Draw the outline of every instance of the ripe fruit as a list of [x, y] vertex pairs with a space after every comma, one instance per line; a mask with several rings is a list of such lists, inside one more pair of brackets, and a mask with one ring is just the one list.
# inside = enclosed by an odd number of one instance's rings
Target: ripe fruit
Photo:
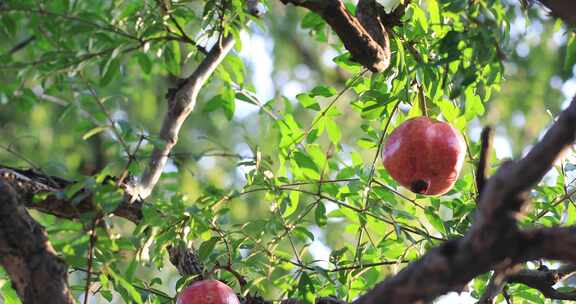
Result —
[[382, 151], [383, 163], [388, 172], [398, 183], [416, 193], [428, 195], [440, 195], [449, 191], [457, 179], [464, 160], [466, 145], [461, 135], [449, 124], [425, 117], [418, 117], [406, 121], [394, 130], [388, 139]]
[[185, 288], [179, 296], [176, 304], [241, 304], [235, 293], [229, 286], [217, 280], [204, 280], [196, 282]]

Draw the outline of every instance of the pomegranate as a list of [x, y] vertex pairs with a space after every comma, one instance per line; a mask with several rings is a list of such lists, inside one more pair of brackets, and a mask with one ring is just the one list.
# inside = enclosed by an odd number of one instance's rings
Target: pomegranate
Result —
[[234, 291], [227, 285], [217, 280], [202, 280], [194, 283], [184, 289], [178, 297], [177, 304], [240, 304], [240, 302]]
[[457, 179], [463, 163], [466, 149], [463, 137], [449, 124], [425, 117], [418, 117], [406, 121], [395, 129], [386, 142], [382, 151], [382, 156], [384, 165], [391, 177], [395, 179], [399, 184], [415, 193], [427, 195], [440, 195], [450, 191]]

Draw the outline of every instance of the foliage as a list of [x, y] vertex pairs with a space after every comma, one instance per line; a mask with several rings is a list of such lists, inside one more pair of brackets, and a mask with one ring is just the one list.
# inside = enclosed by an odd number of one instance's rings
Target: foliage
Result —
[[[36, 166], [49, 173], [81, 181], [80, 186], [92, 189], [101, 208], [108, 213], [123, 199], [120, 192], [104, 181], [108, 175], [120, 176], [126, 168], [131, 176], [138, 176], [146, 165], [165, 109], [165, 94], [179, 79], [188, 75], [220, 35], [230, 33], [235, 37], [235, 49], [218, 69], [208, 86], [203, 88], [197, 107], [187, 123], [159, 187], [145, 205], [143, 221], [137, 225], [112, 216], [105, 218], [106, 229], [98, 228], [94, 260], [93, 290], [101, 300], [142, 303], [169, 303], [186, 283], [167, 262], [166, 247], [178, 243], [193, 244], [209, 269], [230, 259], [233, 269], [245, 276], [248, 283], [242, 291], [232, 272], [214, 271], [216, 277], [231, 284], [238, 292], [263, 295], [267, 300], [295, 297], [311, 302], [317, 296], [331, 296], [351, 300], [443, 240], [462, 235], [469, 226], [477, 195], [473, 173], [480, 149], [477, 140], [478, 121], [506, 126], [499, 131], [510, 134], [516, 156], [551, 119], [545, 111], [557, 112], [561, 107], [561, 93], [548, 84], [552, 75], [562, 82], [572, 76], [576, 38], [535, 9], [525, 10], [503, 1], [425, 0], [410, 2], [402, 21], [391, 33], [392, 65], [382, 74], [371, 74], [355, 63], [320, 16], [272, 1], [263, 2], [269, 12], [259, 19], [246, 13], [241, 0], [180, 1], [45, 1], [13, 0], [0, 3], [0, 81], [1, 161], [9, 165]], [[442, 197], [417, 196], [399, 187], [385, 172], [378, 155], [383, 141], [393, 128], [408, 118], [419, 115], [418, 94], [425, 97], [431, 116], [451, 123], [466, 135], [468, 153], [464, 170], [454, 189]], [[87, 214], [81, 221], [69, 221], [42, 214], [34, 215], [47, 228], [52, 244], [73, 270], [71, 284], [76, 297], [82, 298], [90, 237], [86, 233], [94, 215]], [[574, 165], [559, 163], [555, 174], [532, 194], [537, 204], [522, 224], [533, 225], [573, 224], [576, 220], [571, 174]], [[270, 53], [274, 58], [271, 84], [257, 77], [264, 67], [241, 49]], [[513, 297], [536, 303], [545, 303], [540, 294], [515, 284], [509, 291]], [[5, 303], [19, 303], [5, 276], [0, 275], [0, 290]], [[516, 24], [519, 20], [538, 23], [542, 31], [533, 37]], [[489, 277], [483, 276], [472, 282], [471, 296], [479, 297]], [[274, 46], [271, 50], [254, 50], [256, 38]], [[513, 51], [523, 44], [529, 45], [530, 55], [525, 57]], [[524, 125], [511, 124], [516, 114], [528, 122]], [[70, 189], [61, 194], [71, 196], [80, 189]], [[566, 40], [551, 45], [562, 34]]]

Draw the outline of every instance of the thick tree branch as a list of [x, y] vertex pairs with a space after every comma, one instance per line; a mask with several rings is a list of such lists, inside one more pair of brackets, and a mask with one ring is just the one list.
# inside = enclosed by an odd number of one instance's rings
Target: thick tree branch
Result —
[[[376, 37], [372, 37], [358, 19], [350, 14], [341, 0], [324, 1], [314, 0], [280, 0], [285, 4], [291, 4], [304, 7], [314, 12], [322, 17], [330, 26], [334, 30], [354, 59], [361, 63], [365, 67], [374, 72], [383, 72], [389, 65], [391, 56], [386, 31], [381, 24], [376, 25], [380, 31]], [[377, 29], [371, 28], [372, 32]], [[362, 3], [367, 2], [363, 0]]]
[[550, 10], [553, 15], [562, 19], [571, 26], [576, 27], [576, 1], [558, 0], [537, 0]]
[[17, 194], [8, 183], [0, 180], [0, 264], [7, 272], [18, 295], [24, 304], [61, 303], [59, 304], [74, 303], [67, 284], [67, 268], [63, 261], [58, 257], [48, 241], [45, 229], [32, 218], [20, 202]]
[[518, 240], [526, 247], [524, 255], [529, 260], [542, 259], [546, 258], [549, 259], [565, 261], [573, 263], [576, 263], [576, 226], [569, 227], [546, 228], [523, 231], [519, 232]]
[[[64, 197], [60, 192], [70, 185], [75, 183], [58, 177], [49, 176], [30, 170], [23, 170], [0, 165], [0, 180], [9, 183], [20, 196], [22, 204], [29, 208], [32, 208], [45, 213], [54, 215], [58, 217], [70, 219], [79, 218], [81, 214], [97, 211], [92, 198], [92, 194], [88, 190], [82, 189], [75, 196], [71, 198]], [[113, 213], [118, 216], [125, 218], [136, 223], [142, 218], [141, 207], [141, 201], [136, 201], [131, 204], [127, 202], [121, 203]], [[44, 199], [36, 200], [35, 196], [40, 194], [44, 195]]]
[[178, 141], [178, 135], [183, 124], [196, 105], [196, 101], [200, 90], [217, 67], [230, 51], [234, 44], [234, 39], [231, 34], [216, 43], [193, 73], [177, 88], [168, 94], [168, 109], [163, 121], [160, 133], [160, 143], [155, 146], [150, 160], [146, 169], [138, 181], [127, 189], [132, 201], [137, 200], [142, 200], [148, 197], [157, 183], [163, 171], [171, 151]]
[[576, 270], [576, 264], [568, 264], [570, 265], [565, 265], [556, 270], [543, 269], [533, 270], [522, 270], [508, 278], [508, 283], [520, 283], [540, 291], [546, 298], [562, 300], [576, 300], [576, 291], [562, 292], [557, 290], [552, 286], [573, 275]]
[[499, 293], [503, 291], [504, 287], [509, 283], [516, 283], [523, 284], [540, 291], [546, 298], [553, 299], [576, 300], [576, 292], [560, 292], [553, 288], [554, 285], [573, 275], [576, 270], [576, 264], [567, 264], [555, 269], [551, 270], [546, 267], [542, 267], [533, 270], [529, 269], [519, 269], [519, 265], [507, 268], [503, 271], [495, 271], [484, 293], [477, 304], [492, 304]]

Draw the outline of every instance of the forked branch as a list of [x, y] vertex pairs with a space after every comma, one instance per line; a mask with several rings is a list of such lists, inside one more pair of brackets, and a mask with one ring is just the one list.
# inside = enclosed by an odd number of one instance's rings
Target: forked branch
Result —
[[144, 172], [136, 182], [127, 190], [132, 200], [143, 200], [149, 196], [159, 180], [171, 152], [178, 140], [178, 136], [181, 128], [185, 121], [196, 105], [196, 101], [200, 90], [217, 67], [230, 51], [234, 44], [234, 39], [232, 35], [228, 36], [217, 42], [208, 53], [204, 59], [196, 69], [183, 83], [167, 96], [168, 100], [168, 108], [163, 121], [160, 133], [160, 141], [155, 145], [149, 162]]

